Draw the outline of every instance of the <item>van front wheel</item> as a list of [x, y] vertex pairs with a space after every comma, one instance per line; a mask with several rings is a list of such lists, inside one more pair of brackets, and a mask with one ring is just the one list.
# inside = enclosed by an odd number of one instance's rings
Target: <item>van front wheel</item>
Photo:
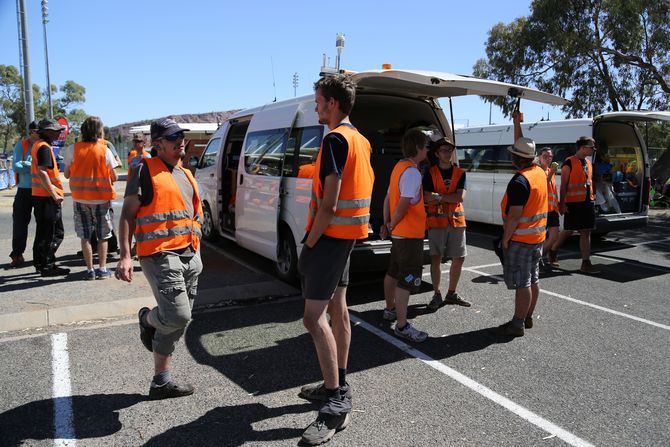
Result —
[[204, 202], [203, 207], [203, 213], [204, 221], [201, 229], [203, 237], [207, 240], [212, 242], [217, 240], [217, 234], [214, 228], [214, 224], [212, 214], [208, 204]]
[[276, 273], [281, 280], [294, 285], [297, 281], [297, 273], [298, 259], [296, 245], [293, 237], [291, 231], [285, 228], [282, 228], [279, 234], [280, 238], [278, 242], [277, 259], [275, 266]]

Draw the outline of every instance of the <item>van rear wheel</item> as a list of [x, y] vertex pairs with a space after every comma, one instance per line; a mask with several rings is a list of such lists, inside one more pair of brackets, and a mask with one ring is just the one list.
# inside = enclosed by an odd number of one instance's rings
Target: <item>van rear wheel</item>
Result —
[[277, 255], [277, 260], [275, 264], [275, 270], [278, 277], [283, 281], [294, 285], [297, 281], [298, 260], [296, 244], [291, 231], [285, 227], [281, 229], [279, 236]]
[[214, 228], [214, 224], [212, 214], [208, 204], [204, 202], [203, 207], [203, 213], [204, 221], [201, 229], [203, 237], [207, 240], [212, 242], [217, 240], [218, 236]]

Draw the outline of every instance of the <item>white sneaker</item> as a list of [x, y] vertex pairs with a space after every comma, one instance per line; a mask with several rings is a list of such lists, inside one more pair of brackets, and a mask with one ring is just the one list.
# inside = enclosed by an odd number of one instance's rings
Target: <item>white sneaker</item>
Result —
[[389, 310], [385, 308], [383, 311], [383, 320], [390, 321], [395, 321], [397, 318], [396, 310], [394, 309]]
[[398, 336], [414, 342], [422, 342], [426, 340], [428, 336], [428, 334], [415, 328], [408, 322], [403, 330], [398, 330], [397, 323], [394, 329], [394, 333]]

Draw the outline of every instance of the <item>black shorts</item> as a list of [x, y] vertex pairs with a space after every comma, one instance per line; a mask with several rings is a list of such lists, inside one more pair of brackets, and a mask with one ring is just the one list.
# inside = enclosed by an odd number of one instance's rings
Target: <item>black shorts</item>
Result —
[[390, 262], [387, 274], [398, 281], [398, 287], [414, 292], [419, 290], [422, 282], [423, 258], [423, 239], [405, 238], [403, 239], [393, 238], [390, 258]]
[[346, 287], [349, 282], [349, 260], [355, 241], [351, 240], [334, 238], [322, 235], [312, 249], [304, 245], [300, 255], [298, 267], [301, 279], [302, 294], [305, 299], [322, 300], [330, 300], [337, 287]]
[[593, 202], [567, 202], [567, 211], [564, 215], [564, 230], [574, 231], [581, 230], [591, 230], [595, 228], [595, 206]]
[[560, 226], [559, 213], [555, 211], [550, 211], [548, 212], [547, 221], [547, 228], [552, 227], [558, 227]]

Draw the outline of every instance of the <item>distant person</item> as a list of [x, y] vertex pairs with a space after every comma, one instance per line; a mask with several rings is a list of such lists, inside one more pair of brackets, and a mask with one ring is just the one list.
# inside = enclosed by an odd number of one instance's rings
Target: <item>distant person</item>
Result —
[[[316, 107], [319, 123], [328, 125], [330, 131], [324, 138], [315, 163], [307, 227], [299, 262], [303, 296], [305, 300], [303, 322], [314, 343], [324, 383], [303, 386], [298, 396], [321, 403], [316, 420], [307, 427], [302, 436], [302, 442], [309, 445], [318, 445], [331, 439], [336, 432], [347, 427], [352, 409], [352, 390], [346, 379], [351, 338], [351, 329], [346, 297], [349, 275], [350, 254], [357, 239], [367, 239], [374, 174], [370, 162], [371, 149], [368, 140], [349, 122], [349, 115], [355, 103], [355, 86], [348, 77], [340, 75], [322, 78], [314, 84]], [[326, 315], [330, 315], [330, 323]]]
[[158, 156], [142, 160], [137, 169], [133, 170], [127, 186], [119, 226], [119, 237], [121, 248], [121, 257], [116, 269], [116, 277], [131, 283], [133, 275], [133, 264], [130, 248], [130, 238], [133, 233], [137, 242], [137, 252], [143, 272], [158, 304], [152, 309], [144, 307], [138, 313], [141, 340], [146, 349], [154, 353], [154, 376], [149, 389], [149, 399], [175, 398], [193, 394], [195, 388], [189, 384], [178, 384], [172, 377], [171, 371], [172, 355], [178, 342], [191, 318], [191, 310], [197, 293], [198, 277], [202, 270], [200, 252], [201, 224], [203, 220], [203, 212], [197, 184], [189, 170], [179, 167], [179, 161], [184, 151], [184, 130], [173, 119], [163, 119], [151, 123], [150, 131]]
[[[532, 315], [538, 300], [540, 288], [539, 279], [539, 263], [542, 256], [542, 248], [546, 232], [548, 203], [547, 186], [547, 177], [544, 171], [533, 162], [535, 155], [535, 143], [530, 138], [518, 137], [512, 146], [507, 148], [511, 155], [512, 163], [518, 170], [509, 182], [501, 204], [501, 211], [503, 219], [503, 229], [502, 246], [504, 255], [503, 272], [504, 280], [508, 289], [515, 290], [515, 306], [512, 320], [493, 329], [494, 334], [515, 337], [524, 335], [524, 329], [533, 327]], [[515, 136], [520, 134], [520, 112], [514, 112]]]
[[40, 139], [33, 144], [31, 152], [32, 160], [31, 165], [32, 187], [32, 194], [36, 228], [33, 250], [33, 262], [36, 269], [43, 277], [63, 276], [69, 274], [69, 269], [56, 266], [55, 261], [55, 254], [64, 238], [64, 229], [62, 219], [62, 203], [64, 199], [64, 192], [56, 159], [51, 143], [57, 139], [64, 127], [53, 119], [45, 119], [38, 122], [38, 131]]
[[[83, 122], [81, 126], [82, 141], [67, 147], [64, 155], [65, 177], [70, 179], [70, 188], [73, 201], [75, 231], [81, 242], [82, 252], [86, 265], [85, 280], [106, 279], [113, 276], [106, 266], [108, 246], [108, 240], [112, 238], [113, 218], [111, 201], [116, 198], [116, 193], [112, 184], [118, 179], [114, 169], [118, 166], [116, 159], [103, 138], [103, 123], [99, 117], [89, 116]], [[99, 268], [94, 269], [91, 239], [96, 236]]]
[[127, 173], [127, 179], [130, 179], [131, 169], [135, 169], [143, 158], [151, 158], [151, 155], [149, 151], [145, 149], [145, 143], [146, 143], [144, 135], [141, 133], [135, 133], [132, 138], [132, 148], [128, 156], [127, 164], [128, 168]]
[[538, 157], [538, 164], [544, 171], [547, 177], [548, 208], [547, 221], [547, 233], [546, 238], [543, 244], [543, 257], [540, 263], [540, 269], [546, 271], [553, 267], [558, 267], [558, 265], [554, 265], [545, 257], [558, 238], [560, 222], [558, 203], [558, 195], [555, 177], [558, 169], [558, 164], [553, 161], [553, 150], [549, 147], [544, 147], [540, 149]]
[[[423, 186], [425, 203], [428, 207], [427, 218], [428, 237], [430, 249], [431, 263], [431, 278], [433, 286], [434, 294], [428, 305], [429, 309], [436, 310], [444, 304], [455, 304], [467, 307], [472, 306], [456, 292], [467, 250], [466, 245], [466, 222], [463, 204], [466, 187], [466, 172], [451, 162], [456, 147], [450, 139], [443, 137], [436, 141], [432, 142], [431, 146], [436, 156], [437, 163], [431, 167], [423, 178]], [[440, 290], [441, 270], [442, 259], [446, 256], [452, 259], [449, 274], [448, 290], [443, 300]]]
[[21, 267], [24, 264], [25, 260], [23, 255], [27, 244], [28, 228], [31, 220], [32, 204], [32, 191], [31, 168], [32, 161], [31, 150], [33, 144], [39, 140], [38, 125], [36, 121], [29, 123], [29, 133], [28, 138], [17, 142], [14, 148], [13, 155], [13, 168], [17, 187], [17, 191], [14, 200], [12, 217], [13, 223], [11, 260], [10, 267], [15, 268]]
[[552, 264], [558, 264], [557, 252], [561, 245], [571, 236], [574, 231], [578, 231], [580, 235], [579, 247], [582, 260], [580, 271], [586, 274], [599, 274], [599, 270], [593, 266], [590, 260], [591, 242], [591, 234], [595, 226], [595, 192], [593, 184], [593, 171], [591, 159], [595, 152], [595, 139], [584, 135], [577, 140], [576, 145], [577, 149], [575, 155], [566, 158], [562, 166], [561, 173], [562, 179], [559, 206], [559, 210], [564, 216], [564, 230], [560, 232], [558, 239], [554, 244], [549, 254], [549, 259]]
[[426, 226], [426, 215], [423, 196], [421, 173], [418, 168], [420, 163], [426, 159], [431, 142], [423, 128], [410, 128], [402, 137], [402, 151], [404, 158], [395, 165], [390, 178], [389, 187], [384, 204], [384, 223], [379, 234], [382, 239], [390, 235], [392, 243], [389, 265], [384, 281], [384, 290], [386, 306], [382, 314], [383, 319], [389, 321], [397, 320], [393, 331], [396, 335], [414, 342], [424, 342], [429, 334], [415, 328], [407, 320], [407, 309], [411, 292], [418, 291], [422, 282], [423, 258], [423, 242]]

